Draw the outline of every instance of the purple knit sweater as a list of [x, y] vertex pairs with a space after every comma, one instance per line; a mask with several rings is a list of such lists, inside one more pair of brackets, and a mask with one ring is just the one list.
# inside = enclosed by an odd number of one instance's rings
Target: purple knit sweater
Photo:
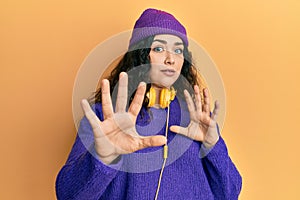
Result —
[[[130, 154], [121, 156], [119, 160], [114, 164], [108, 165], [103, 164], [97, 157], [94, 151], [93, 144], [93, 134], [90, 125], [86, 118], [82, 118], [75, 143], [66, 163], [58, 174], [56, 182], [56, 193], [59, 200], [146, 200], [153, 200], [155, 196], [157, 186], [161, 167], [163, 161], [162, 154], [162, 147], [157, 147], [149, 148]], [[166, 166], [163, 175], [160, 189], [158, 199], [163, 200], [194, 200], [198, 199], [205, 200], [234, 200], [238, 198], [241, 189], [242, 181], [241, 177], [235, 166], [228, 155], [227, 149], [223, 139], [221, 137], [214, 147], [208, 151], [203, 147], [201, 147], [201, 142], [194, 141], [182, 136], [169, 131], [168, 136], [169, 154]], [[146, 112], [146, 108], [142, 108], [141, 113], [137, 119], [136, 127], [138, 132], [142, 135], [159, 134], [164, 135], [165, 129], [165, 122], [166, 110], [151, 108], [152, 116]], [[169, 126], [176, 124], [184, 126], [188, 125], [189, 121], [189, 114], [176, 98], [170, 105], [170, 115]], [[100, 119], [103, 120], [101, 105], [97, 103], [94, 107], [95, 112]], [[201, 156], [204, 151], [208, 152], [205, 158]]]

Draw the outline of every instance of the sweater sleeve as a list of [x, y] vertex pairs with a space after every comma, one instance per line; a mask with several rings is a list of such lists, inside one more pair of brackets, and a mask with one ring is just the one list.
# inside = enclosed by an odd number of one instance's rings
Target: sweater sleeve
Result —
[[202, 158], [204, 169], [206, 173], [209, 184], [214, 195], [216, 200], [234, 200], [238, 199], [239, 194], [241, 190], [242, 183], [242, 179], [237, 169], [229, 157], [226, 145], [223, 139], [220, 137], [219, 141], [216, 144], [208, 153], [205, 157]]
[[118, 163], [111, 165], [105, 165], [97, 156], [94, 150], [94, 143], [92, 130], [87, 119], [84, 117], [81, 121], [76, 139], [68, 158], [67, 162], [62, 168], [59, 173], [56, 180], [56, 193], [58, 200], [98, 200], [105, 191], [110, 182], [113, 180], [122, 164], [122, 158]]

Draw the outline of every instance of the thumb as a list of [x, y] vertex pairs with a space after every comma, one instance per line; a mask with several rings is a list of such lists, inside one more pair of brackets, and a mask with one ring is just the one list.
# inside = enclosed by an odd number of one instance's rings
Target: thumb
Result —
[[180, 126], [179, 126], [174, 125], [170, 127], [170, 130], [176, 133], [181, 134], [187, 136], [188, 134], [188, 129]]
[[165, 136], [158, 135], [156, 136], [152, 136], [142, 137], [140, 142], [139, 149], [141, 149], [149, 147], [161, 146], [165, 144], [166, 144], [167, 140]]
[[92, 127], [92, 128], [96, 128], [100, 122], [100, 121], [90, 106], [87, 100], [85, 99], [84, 98], [81, 102], [81, 106], [83, 110], [85, 115], [90, 123]]

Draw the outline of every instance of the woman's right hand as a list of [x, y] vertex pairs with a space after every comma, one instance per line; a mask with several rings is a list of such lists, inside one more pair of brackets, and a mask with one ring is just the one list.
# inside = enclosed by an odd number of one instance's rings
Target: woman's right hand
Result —
[[139, 135], [136, 130], [135, 125], [137, 116], [141, 108], [144, 97], [144, 94], [146, 90], [146, 84], [140, 82], [133, 100], [129, 107], [128, 111], [126, 112], [128, 84], [128, 77], [126, 72], [120, 73], [118, 91], [115, 111], [114, 113], [111, 99], [109, 81], [105, 79], [103, 80], [101, 85], [102, 91], [102, 108], [104, 120], [100, 121], [99, 119], [91, 108], [86, 99], [82, 100], [81, 105], [85, 115], [91, 125], [94, 134], [95, 148], [96, 152], [104, 164], [109, 164], [121, 154], [128, 154], [144, 148], [156, 146], [163, 146], [166, 142], [166, 138], [163, 136], [152, 136], [144, 137]]

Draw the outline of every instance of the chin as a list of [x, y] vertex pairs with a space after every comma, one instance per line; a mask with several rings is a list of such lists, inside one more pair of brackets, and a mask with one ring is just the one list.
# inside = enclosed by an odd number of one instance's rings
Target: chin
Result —
[[170, 88], [172, 85], [173, 87], [173, 85], [175, 81], [171, 81], [173, 82], [163, 82], [157, 85], [161, 85], [159, 86], [166, 88]]
[[174, 78], [174, 77], [170, 78], [164, 78], [157, 80], [153, 80], [152, 83], [153, 84], [157, 86], [158, 87], [165, 88], [169, 88], [174, 84], [178, 77]]

